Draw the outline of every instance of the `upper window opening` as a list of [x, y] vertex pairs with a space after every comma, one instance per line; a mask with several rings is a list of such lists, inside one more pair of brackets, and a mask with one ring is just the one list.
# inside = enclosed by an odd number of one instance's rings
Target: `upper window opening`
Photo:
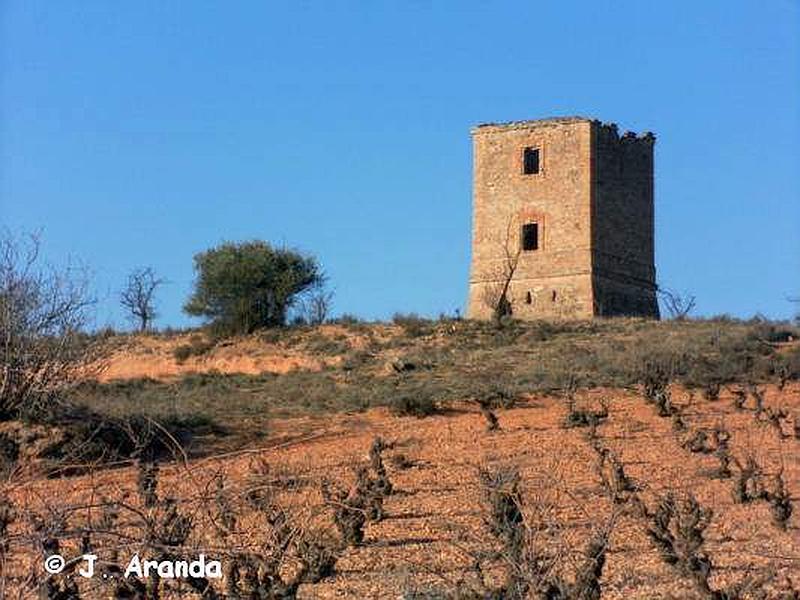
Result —
[[538, 148], [530, 147], [525, 147], [523, 153], [523, 173], [527, 175], [534, 174], [538, 174], [540, 170], [540, 152]]
[[527, 223], [522, 226], [521, 238], [522, 240], [522, 247], [523, 251], [532, 251], [538, 249], [539, 234], [538, 225], [537, 223]]

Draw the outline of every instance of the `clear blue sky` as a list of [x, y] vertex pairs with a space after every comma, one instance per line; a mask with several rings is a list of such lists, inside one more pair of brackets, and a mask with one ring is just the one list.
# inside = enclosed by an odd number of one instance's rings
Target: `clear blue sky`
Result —
[[375, 318], [406, 310], [432, 315], [464, 306], [469, 259], [471, 194], [470, 127], [477, 123], [577, 114], [618, 122], [622, 130], [653, 130], [656, 134], [657, 271], [661, 283], [696, 294], [698, 314], [791, 316], [794, 308], [785, 297], [800, 294], [800, 4], [797, 0], [626, 2], [375, 1], [353, 2], [49, 2], [6, 0], [0, 3], [0, 221], [14, 231], [43, 229], [46, 255], [54, 262], [77, 257], [92, 267], [100, 303], [97, 324], [124, 324], [115, 296], [130, 268], [148, 264], [173, 282], [161, 292], [161, 325], [191, 323], [180, 311], [193, 279], [192, 254], [224, 240], [264, 239], [316, 253], [336, 291], [335, 310]]

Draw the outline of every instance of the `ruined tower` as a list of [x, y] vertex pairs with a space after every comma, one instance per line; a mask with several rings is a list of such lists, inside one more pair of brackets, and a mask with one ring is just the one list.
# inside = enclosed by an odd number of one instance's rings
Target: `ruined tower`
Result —
[[653, 134], [618, 134], [617, 127], [580, 116], [477, 126], [472, 130], [474, 157], [472, 260], [469, 286], [468, 315], [473, 318], [489, 318], [510, 267], [513, 271], [507, 296], [514, 317], [525, 319], [558, 317], [573, 318], [625, 315], [658, 317], [654, 257]]

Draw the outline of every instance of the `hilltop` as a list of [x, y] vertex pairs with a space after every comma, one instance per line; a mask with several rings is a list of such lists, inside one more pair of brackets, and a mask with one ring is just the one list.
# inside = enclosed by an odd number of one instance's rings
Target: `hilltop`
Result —
[[[698, 597], [736, 589], [742, 598], [777, 597], [791, 588], [800, 556], [799, 511], [793, 509], [800, 486], [800, 465], [792, 459], [800, 444], [800, 365], [796, 329], [784, 324], [723, 320], [668, 322], [637, 320], [513, 323], [501, 329], [479, 322], [399, 318], [395, 324], [354, 323], [266, 331], [238, 338], [214, 340], [201, 331], [159, 335], [106, 337], [103, 376], [76, 389], [71, 399], [86, 411], [122, 421], [143, 416], [163, 424], [183, 450], [167, 442], [155, 462], [145, 453], [113, 470], [94, 468], [49, 481], [33, 474], [10, 490], [15, 507], [47, 520], [55, 508], [71, 525], [60, 534], [61, 549], [78, 548], [81, 530], [114, 506], [128, 542], [92, 525], [89, 530], [98, 553], [128, 555], [136, 548], [151, 548], [161, 519], [192, 515], [175, 544], [183, 555], [203, 551], [244, 574], [254, 563], [287, 598], [477, 598], [512, 585], [555, 585], [571, 595], [601, 589], [603, 598]], [[23, 542], [32, 534], [25, 522], [16, 521], [12, 586], [18, 585], [31, 558]], [[193, 586], [165, 583], [162, 597], [186, 596]], [[673, 529], [680, 520], [696, 523], [691, 531]], [[90, 498], [100, 499], [97, 509], [83, 510]], [[139, 514], [152, 514], [155, 521], [141, 521]], [[107, 582], [96, 593], [110, 593]]]

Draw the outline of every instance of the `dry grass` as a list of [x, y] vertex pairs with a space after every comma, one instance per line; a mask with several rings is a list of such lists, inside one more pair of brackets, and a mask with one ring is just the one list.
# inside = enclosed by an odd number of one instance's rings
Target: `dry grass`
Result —
[[[800, 376], [797, 344], [769, 341], [799, 334], [793, 328], [760, 322], [710, 321], [657, 322], [633, 319], [598, 321], [511, 323], [499, 331], [490, 324], [455, 320], [427, 321], [413, 316], [397, 316], [398, 325], [351, 324], [273, 330], [245, 338], [219, 341], [209, 350], [198, 334], [107, 341], [113, 350], [104, 383], [88, 383], [74, 393], [73, 400], [98, 412], [117, 417], [140, 412], [160, 420], [202, 419], [203, 427], [189, 452], [229, 450], [259, 442], [269, 435], [270, 420], [309, 414], [363, 411], [373, 406], [390, 406], [400, 414], [430, 415], [447, 409], [449, 402], [468, 400], [507, 406], [523, 395], [603, 386], [629, 389], [645, 381], [647, 374], [681, 382], [713, 397], [721, 386], [736, 383], [746, 386], [764, 382], [786, 383]], [[178, 362], [172, 354], [193, 340], [204, 349], [202, 354]], [[674, 409], [671, 398], [656, 394], [653, 400], [680, 425], [681, 417]]]

